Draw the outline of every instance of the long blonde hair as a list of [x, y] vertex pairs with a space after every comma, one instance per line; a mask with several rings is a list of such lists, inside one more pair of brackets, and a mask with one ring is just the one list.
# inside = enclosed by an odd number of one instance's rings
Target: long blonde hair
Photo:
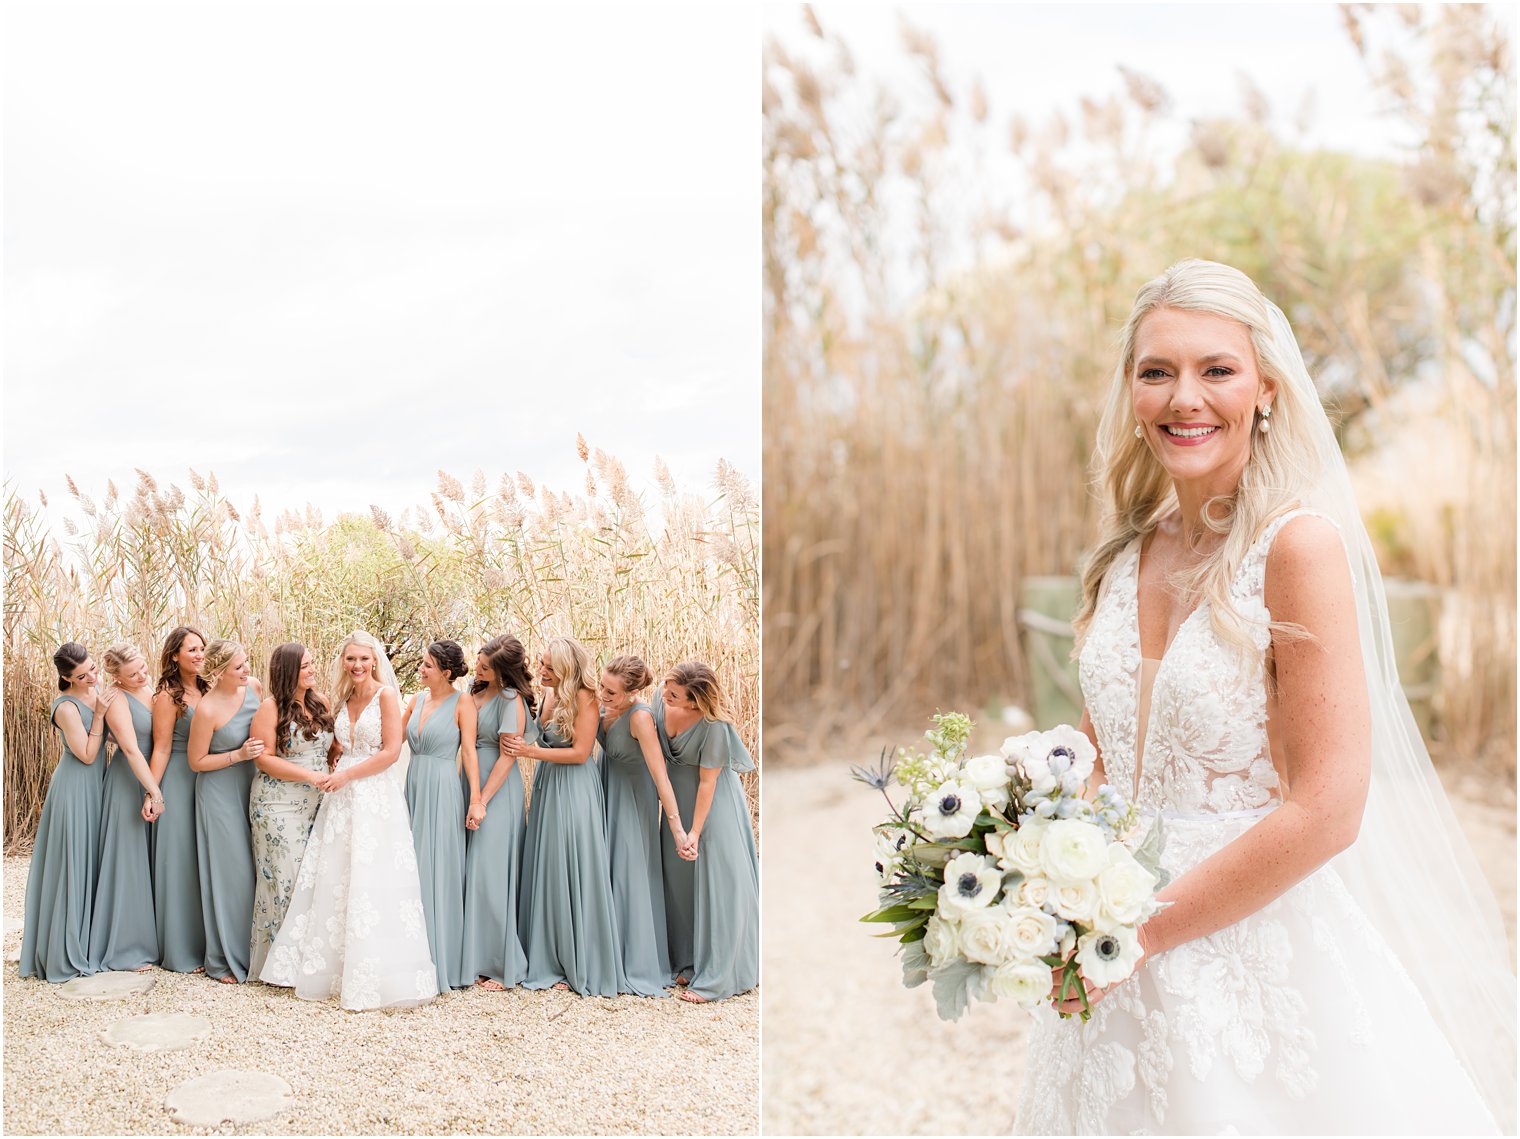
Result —
[[577, 709], [577, 695], [582, 690], [591, 692], [594, 699], [596, 690], [591, 658], [584, 646], [572, 638], [556, 637], [547, 642], [545, 653], [550, 667], [559, 680], [554, 687], [557, 699], [551, 723], [561, 737], [568, 741], [572, 740]]
[[216, 638], [207, 644], [198, 674], [207, 684], [208, 690], [216, 687], [222, 675], [238, 653], [245, 651], [240, 643], [230, 639]]
[[372, 634], [357, 629], [348, 635], [338, 647], [332, 664], [329, 688], [333, 695], [332, 708], [341, 709], [355, 690], [355, 685], [343, 663], [344, 655], [348, 647], [355, 644], [368, 648], [373, 655], [372, 675], [378, 683], [384, 684], [381, 662], [386, 659], [383, 645]]
[[[1206, 599], [1214, 628], [1223, 641], [1251, 654], [1256, 651], [1247, 622], [1230, 600], [1230, 588], [1251, 545], [1272, 519], [1305, 499], [1318, 473], [1317, 451], [1307, 427], [1322, 410], [1306, 403], [1312, 397], [1292, 383], [1272, 330], [1269, 303], [1254, 283], [1239, 270], [1214, 262], [1190, 259], [1175, 264], [1140, 288], [1120, 340], [1120, 354], [1100, 423], [1091, 469], [1105, 506], [1100, 539], [1082, 571], [1082, 604], [1074, 621], [1079, 649], [1094, 614], [1104, 578], [1113, 562], [1137, 538], [1148, 534], [1177, 502], [1174, 484], [1145, 441], [1136, 436], [1130, 385], [1138, 327], [1148, 314], [1162, 308], [1211, 314], [1240, 323], [1249, 334], [1262, 380], [1274, 384], [1270, 433], [1252, 430], [1249, 456], [1233, 496], [1211, 498], [1204, 506], [1202, 524], [1225, 539], [1195, 567], [1178, 572], [1172, 579], [1187, 609]], [[1301, 627], [1273, 622], [1272, 630], [1302, 636]]]

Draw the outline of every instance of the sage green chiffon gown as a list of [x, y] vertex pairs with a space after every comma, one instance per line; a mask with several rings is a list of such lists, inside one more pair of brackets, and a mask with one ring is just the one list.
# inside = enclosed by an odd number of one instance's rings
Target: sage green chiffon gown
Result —
[[[150, 826], [141, 815], [145, 792], [125, 756], [118, 748], [106, 767], [104, 778], [99, 868], [91, 922], [90, 955], [95, 971], [131, 971], [158, 961], [159, 951], [149, 847]], [[124, 691], [116, 699], [128, 701], [136, 747], [146, 761], [152, 755], [152, 709]]]
[[[74, 755], [65, 740], [60, 759], [51, 776], [34, 843], [28, 875], [24, 906], [24, 925], [19, 968], [20, 977], [35, 976], [56, 984], [94, 971], [88, 946], [98, 866], [100, 822], [103, 793], [103, 760], [87, 765]], [[93, 723], [93, 711], [79, 698], [64, 694], [53, 701], [49, 716], [54, 717], [63, 702], [71, 702], [77, 707], [86, 733]]]
[[[309, 782], [281, 779], [268, 774], [256, 768], [252, 781], [248, 810], [255, 874], [249, 975], [258, 978], [289, 906], [298, 873], [323, 792]], [[330, 731], [317, 731], [315, 739], [309, 739], [292, 723], [283, 755], [276, 757], [316, 775], [327, 773], [327, 754], [334, 734]]]
[[631, 727], [635, 713], [652, 711], [646, 703], [634, 704], [611, 725], [599, 730], [606, 786], [606, 815], [612, 897], [622, 951], [622, 960], [628, 992], [644, 996], [661, 997], [674, 980], [669, 958], [662, 870], [661, 807], [657, 790]]
[[701, 768], [720, 768], [709, 813], [700, 837], [697, 860], [688, 862], [677, 855], [670, 829], [662, 828], [664, 885], [671, 961], [676, 974], [690, 978], [690, 991], [713, 1001], [748, 991], [758, 983], [758, 863], [747, 803], [737, 774], [755, 767], [735, 727], [726, 721], [701, 720], [673, 738], [665, 727], [663, 702], [655, 702], [654, 716], [683, 824], [689, 832], [694, 818]]
[[[508, 759], [514, 766], [486, 806], [486, 817], [477, 830], [465, 832], [466, 853], [463, 972], [466, 979], [489, 978], [509, 988], [522, 984], [528, 967], [518, 923], [525, 831], [525, 787], [520, 764]], [[540, 742], [536, 723], [518, 706], [519, 696], [515, 691], [500, 693], [478, 710], [476, 747], [481, 790], [500, 761], [499, 734], [522, 731], [529, 745]], [[462, 790], [467, 804], [470, 791], [466, 785]]]
[[[524, 848], [520, 927], [528, 964], [524, 988], [546, 989], [563, 980], [580, 995], [612, 996], [627, 990], [611, 893], [601, 772], [591, 762], [569, 764], [540, 759], [536, 765]], [[571, 745], [552, 725], [540, 723], [540, 747], [565, 749]]]
[[[196, 773], [197, 848], [206, 946], [204, 963], [208, 977], [234, 976], [239, 983], [248, 979], [250, 966], [255, 872], [248, 810], [255, 765], [245, 759], [222, 769]], [[244, 702], [227, 722], [213, 732], [208, 752], [215, 754], [238, 750], [247, 740], [260, 700], [250, 684], [245, 686]]]
[[189, 767], [187, 751], [189, 731], [196, 710], [188, 705], [174, 722], [170, 754], [159, 784], [165, 801], [165, 811], [149, 828], [156, 928], [160, 954], [159, 965], [166, 970], [188, 973], [204, 967], [206, 954], [205, 927], [202, 908], [196, 820], [197, 774]]
[[462, 967], [464, 931], [466, 800], [462, 794], [458, 760], [462, 737], [455, 718], [460, 694], [456, 690], [423, 717], [425, 694], [417, 697], [405, 731], [411, 754], [404, 791], [416, 856], [429, 947], [437, 977], [438, 992], [472, 985], [474, 976], [465, 977]]

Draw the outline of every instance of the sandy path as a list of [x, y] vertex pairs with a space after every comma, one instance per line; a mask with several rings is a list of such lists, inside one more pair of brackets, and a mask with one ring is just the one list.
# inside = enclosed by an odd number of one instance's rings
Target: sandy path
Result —
[[[231, 1134], [459, 1133], [480, 1134], [755, 1133], [758, 1116], [758, 994], [700, 1006], [672, 1000], [582, 998], [561, 992], [455, 992], [418, 1011], [347, 1013], [333, 1005], [302, 1002], [285, 991], [260, 985], [223, 986], [201, 978], [154, 970], [155, 988], [139, 998], [99, 1003], [67, 1001], [45, 982], [19, 978], [14, 962], [4, 965], [4, 1129], [7, 1133], [88, 1134], [202, 1133], [171, 1122], [162, 1100], [180, 1082], [219, 1067], [247, 1068], [279, 1074], [296, 1089], [296, 1107], [279, 1117], [219, 1132]], [[125, 1015], [173, 1011], [192, 1012], [213, 1020], [212, 1039], [186, 1050], [144, 1054], [100, 1042], [99, 1032]], [[27, 859], [5, 858], [4, 911], [6, 921], [22, 919]]]
[[[834, 761], [807, 768], [769, 768], [765, 784], [764, 935], [764, 1130], [770, 1134], [1007, 1134], [1013, 1121], [1028, 1015], [1012, 1004], [976, 1006], [957, 1024], [939, 1022], [929, 989], [903, 990], [892, 942], [871, 939], [872, 928], [855, 921], [875, 903], [868, 829], [885, 813], [879, 794], [850, 779], [846, 762]], [[1501, 900], [1513, 945], [1515, 933], [1515, 818], [1513, 805], [1486, 803], [1482, 784], [1463, 784], [1453, 801]], [[972, 1056], [996, 1056], [994, 1064], [967, 1065]]]

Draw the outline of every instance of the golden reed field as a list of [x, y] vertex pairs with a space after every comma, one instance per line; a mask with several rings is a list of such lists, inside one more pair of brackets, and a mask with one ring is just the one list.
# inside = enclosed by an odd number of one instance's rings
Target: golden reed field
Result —
[[[656, 675], [681, 660], [701, 659], [717, 670], [747, 745], [759, 759], [758, 506], [752, 487], [731, 465], [719, 460], [713, 487], [700, 493], [678, 486], [662, 462], [653, 471], [652, 493], [637, 494], [621, 462], [576, 438], [586, 483], [575, 495], [538, 485], [522, 472], [491, 482], [478, 470], [467, 484], [442, 471], [428, 504], [326, 519], [313, 507], [266, 521], [256, 501], [236, 505], [221, 494], [215, 475], [189, 472], [189, 490], [159, 484], [140, 471], [129, 491], [110, 483], [95, 496], [69, 482], [86, 525], [64, 520], [61, 533], [14, 487], [5, 491], [4, 732], [5, 849], [24, 850], [33, 835], [59, 744], [47, 718], [56, 687], [51, 655], [63, 641], [78, 640], [98, 655], [113, 640], [141, 645], [155, 671], [163, 636], [182, 621], [245, 644], [260, 677], [273, 647], [292, 639], [313, 648], [324, 678], [332, 652], [351, 629], [366, 629], [384, 642], [403, 687], [410, 685], [427, 643], [444, 636], [461, 642], [469, 656], [488, 637], [509, 631], [523, 640], [531, 656], [552, 635], [574, 635], [602, 662], [625, 651], [643, 655]], [[758, 805], [758, 772], [743, 777], [754, 817]]]
[[764, 407], [766, 744], [771, 757], [817, 758], [816, 740], [847, 741], [921, 724], [937, 706], [991, 714], [1029, 699], [1028, 643], [1021, 628], [1022, 584], [1033, 575], [1070, 575], [1098, 532], [1088, 464], [1120, 328], [1139, 285], [1184, 256], [1235, 264], [1288, 312], [1344, 445], [1385, 575], [1429, 582], [1441, 597], [1433, 733], [1437, 755], [1512, 776], [1515, 762], [1516, 512], [1514, 61], [1494, 8], [1342, 5], [1343, 28], [1381, 105], [1419, 145], [1400, 162], [1311, 147], [1304, 134], [1315, 107], [1281, 107], [1244, 77], [1226, 76], [1216, 118], [1180, 120], [1163, 82], [1124, 68], [1118, 93], [1085, 99], [1040, 121], [991, 105], [980, 81], [945, 56], [931, 33], [902, 22], [902, 55], [915, 80], [885, 83], [857, 65], [849, 43], [806, 7], [767, 43], [764, 60]]

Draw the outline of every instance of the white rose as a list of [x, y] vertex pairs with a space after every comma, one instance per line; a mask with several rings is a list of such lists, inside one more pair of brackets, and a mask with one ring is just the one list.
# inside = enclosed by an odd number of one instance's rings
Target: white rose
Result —
[[935, 840], [966, 838], [981, 808], [980, 792], [969, 782], [952, 778], [935, 789], [915, 812], [925, 831]]
[[1126, 979], [1132, 974], [1141, 955], [1141, 947], [1135, 929], [1120, 927], [1110, 932], [1097, 931], [1078, 938], [1077, 959], [1084, 976], [1091, 987], [1105, 987]]
[[1084, 821], [1067, 819], [1052, 821], [1046, 830], [1041, 843], [1040, 856], [1045, 876], [1058, 885], [1093, 879], [1105, 867], [1108, 844], [1098, 826]]
[[1044, 835], [1050, 824], [1046, 820], [1034, 819], [1021, 825], [1017, 831], [1002, 835], [1000, 841], [1000, 865], [1006, 870], [1017, 870], [1027, 877], [1044, 876], [1044, 868], [1040, 853]]
[[1052, 769], [1060, 765], [1059, 760], [1064, 759], [1066, 763], [1065, 771], [1075, 774], [1076, 778], [1084, 784], [1093, 771], [1097, 755], [1096, 750], [1089, 738], [1079, 730], [1068, 725], [1061, 725], [1043, 734], [1047, 758], [1052, 761]]
[[971, 757], [966, 761], [962, 779], [969, 781], [978, 790], [983, 806], [1000, 810], [1006, 808], [1009, 802], [1007, 765], [1002, 756], [994, 754]]
[[1051, 970], [1038, 961], [1012, 961], [999, 966], [993, 974], [990, 983], [991, 990], [997, 997], [1007, 997], [1027, 1008], [1036, 1006], [1048, 996], [1051, 988]]
[[956, 918], [960, 918], [993, 902], [1001, 886], [1003, 874], [993, 859], [967, 851], [951, 859], [944, 869], [944, 884], [940, 887], [938, 912]]
[[1040, 957], [1053, 953], [1057, 946], [1057, 924], [1055, 918], [1039, 909], [1027, 906], [1021, 906], [1007, 911], [1008, 931], [1012, 954], [1023, 957]]
[[1010, 936], [1012, 931], [1008, 913], [999, 907], [990, 907], [967, 914], [960, 923], [958, 932], [961, 952], [968, 960], [984, 964], [996, 965], [1010, 957]]
[[1096, 926], [1100, 929], [1109, 930], [1121, 925], [1130, 926], [1141, 920], [1155, 889], [1157, 878], [1138, 863], [1124, 846], [1115, 844], [1108, 851], [1107, 865], [1098, 875], [1096, 881], [1099, 897]]
[[1049, 881], [1042, 877], [1036, 876], [1027, 878], [1019, 884], [1015, 900], [1019, 905], [1031, 907], [1038, 909], [1044, 907], [1049, 899], [1051, 887]]
[[928, 920], [924, 941], [924, 946], [932, 964], [937, 966], [943, 964], [959, 953], [959, 941], [957, 925], [934, 914]]
[[1051, 906], [1059, 916], [1067, 920], [1087, 924], [1091, 923], [1096, 916], [1098, 904], [1098, 890], [1095, 881], [1088, 880], [1073, 883], [1055, 884], [1050, 898]]

